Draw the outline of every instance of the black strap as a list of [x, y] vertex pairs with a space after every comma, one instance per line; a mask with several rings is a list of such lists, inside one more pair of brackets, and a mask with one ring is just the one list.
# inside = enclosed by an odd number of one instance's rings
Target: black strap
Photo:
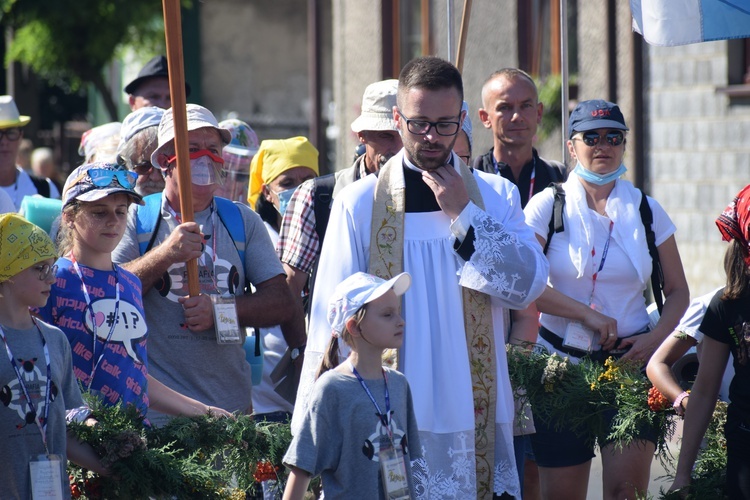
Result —
[[335, 174], [331, 173], [323, 176], [317, 177], [313, 179], [314, 187], [313, 186], [314, 209], [316, 224], [315, 229], [319, 239], [320, 246], [322, 246], [330, 216], [333, 191], [336, 183]]
[[31, 174], [28, 174], [31, 180], [35, 187], [38, 194], [45, 198], [49, 198], [51, 193], [50, 186], [47, 180], [36, 176]]
[[[646, 240], [648, 249], [652, 260], [651, 286], [653, 295], [660, 315], [663, 308], [663, 296], [664, 280], [663, 271], [659, 256], [658, 249], [655, 242], [656, 237], [653, 228], [653, 214], [645, 194], [641, 190], [641, 199], [639, 210], [642, 223], [645, 229]], [[564, 231], [564, 224], [563, 220], [565, 200], [565, 193], [561, 183], [551, 183], [554, 195], [553, 210], [549, 223], [548, 234], [543, 251], [546, 256], [551, 240], [552, 234]]]
[[641, 192], [641, 200], [639, 208], [640, 216], [646, 232], [646, 239], [649, 252], [652, 259], [651, 288], [660, 315], [663, 308], [663, 299], [664, 277], [657, 246], [655, 242], [655, 234], [653, 230], [653, 214], [647, 199], [646, 193]]
[[546, 255], [554, 233], [559, 233], [564, 231], [564, 220], [565, 192], [561, 183], [551, 183], [551, 187], [553, 191], [554, 198], [552, 215], [549, 222], [548, 233], [543, 252]]

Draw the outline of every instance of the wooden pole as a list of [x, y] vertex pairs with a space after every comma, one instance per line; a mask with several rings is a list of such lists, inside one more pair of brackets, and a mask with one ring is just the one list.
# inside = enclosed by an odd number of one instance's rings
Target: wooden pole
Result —
[[459, 71], [462, 72], [465, 49], [468, 32], [468, 27], [469, 23], [472, 0], [464, 0], [464, 3], [462, 15], [456, 59], [456, 66]]
[[[180, 209], [182, 222], [192, 222], [194, 218], [192, 195], [192, 186], [188, 142], [185, 83], [183, 60], [180, 4], [179, 0], [162, 0], [163, 5], [167, 58], [169, 73], [169, 82], [173, 115], [174, 135], [176, 158], [176, 167], [180, 198]], [[197, 259], [192, 259], [186, 263], [189, 293], [190, 297], [199, 295], [200, 291], [198, 276]]]

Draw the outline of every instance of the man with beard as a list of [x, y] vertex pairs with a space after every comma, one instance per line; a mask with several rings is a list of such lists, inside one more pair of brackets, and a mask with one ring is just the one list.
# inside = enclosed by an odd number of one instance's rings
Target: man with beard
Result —
[[151, 155], [158, 145], [158, 127], [165, 110], [154, 105], [140, 108], [126, 116], [123, 121], [120, 133], [120, 140], [117, 150], [117, 163], [123, 165], [138, 174], [138, 178], [136, 182], [135, 191], [142, 196], [163, 192], [165, 186], [165, 182], [161, 169], [151, 164]]
[[392, 79], [370, 84], [364, 91], [360, 116], [352, 122], [351, 128], [365, 147], [365, 152], [356, 158], [352, 166], [338, 172], [302, 183], [292, 197], [285, 213], [280, 232], [277, 250], [287, 275], [287, 280], [296, 298], [301, 296], [318, 259], [322, 240], [326, 231], [331, 201], [342, 189], [355, 181], [379, 170], [383, 164], [401, 149], [402, 143], [393, 119], [392, 111], [396, 103], [398, 80]]
[[[364, 271], [387, 279], [405, 270], [412, 275], [412, 288], [404, 297], [402, 315], [406, 322], [403, 347], [386, 359], [405, 374], [411, 386], [424, 458], [413, 463], [415, 498], [494, 498], [521, 498], [513, 450], [514, 407], [504, 348], [507, 310], [525, 308], [545, 289], [549, 267], [537, 242], [524, 221], [516, 188], [503, 178], [491, 186], [466, 166], [452, 150], [466, 113], [462, 111], [463, 89], [461, 75], [453, 65], [436, 57], [423, 57], [406, 64], [399, 78], [397, 103], [392, 112], [405, 146], [378, 173], [351, 185], [334, 199], [328, 233], [323, 246], [313, 299], [307, 349], [292, 427], [295, 431], [305, 412], [315, 373], [332, 333], [327, 319], [327, 302], [337, 284], [355, 272]], [[342, 347], [342, 360], [349, 352]]]

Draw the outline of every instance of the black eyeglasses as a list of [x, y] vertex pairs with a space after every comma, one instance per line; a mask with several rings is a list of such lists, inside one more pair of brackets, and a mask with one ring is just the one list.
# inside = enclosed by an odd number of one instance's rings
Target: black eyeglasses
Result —
[[432, 122], [425, 120], [417, 120], [409, 119], [399, 112], [399, 114], [405, 121], [407, 125], [407, 130], [414, 135], [426, 135], [434, 127], [438, 135], [445, 136], [453, 136], [458, 133], [460, 126], [460, 121], [444, 121]]
[[605, 137], [608, 144], [612, 146], [618, 146], [624, 143], [624, 133], [621, 131], [611, 131], [601, 136], [596, 131], [589, 131], [581, 134], [580, 138], [584, 144], [590, 147], [593, 147], [599, 144], [602, 138]]
[[45, 281], [51, 276], [55, 276], [59, 266], [55, 264], [51, 266], [48, 264], [45, 264], [34, 267], [39, 273], [39, 281]]
[[18, 140], [21, 136], [21, 128], [7, 128], [9, 129], [0, 130], [0, 141], [4, 137], [10, 141], [14, 141]]

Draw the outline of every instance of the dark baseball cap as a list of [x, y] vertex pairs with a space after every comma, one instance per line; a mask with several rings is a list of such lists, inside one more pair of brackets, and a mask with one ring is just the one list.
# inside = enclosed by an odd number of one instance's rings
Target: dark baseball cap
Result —
[[628, 131], [622, 112], [616, 104], [600, 99], [597, 100], [589, 100], [580, 102], [572, 112], [569, 119], [569, 138], [572, 138], [575, 133], [604, 128]]
[[[124, 88], [124, 92], [128, 94], [133, 94], [141, 83], [151, 78], [158, 77], [163, 77], [168, 78], [169, 76], [167, 58], [163, 55], [158, 55], [148, 61], [138, 74], [137, 78], [132, 81]], [[186, 97], [189, 97], [191, 90], [190, 85], [185, 81]]]

